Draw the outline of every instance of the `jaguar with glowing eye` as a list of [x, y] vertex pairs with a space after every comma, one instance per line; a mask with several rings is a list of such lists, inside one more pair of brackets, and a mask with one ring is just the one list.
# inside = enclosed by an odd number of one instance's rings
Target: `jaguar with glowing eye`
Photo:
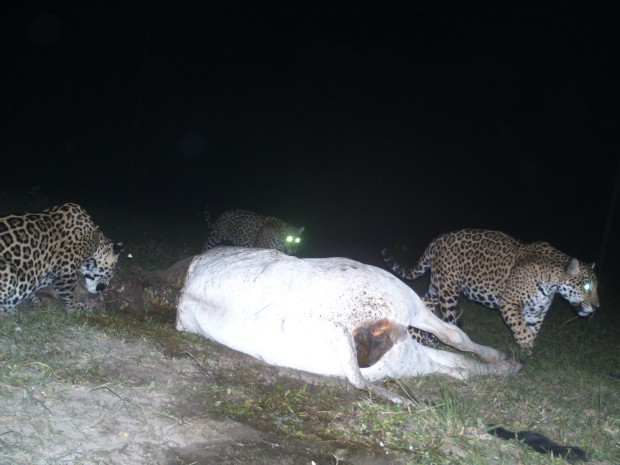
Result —
[[301, 236], [305, 228], [297, 228], [273, 216], [266, 216], [253, 212], [241, 210], [230, 210], [221, 214], [213, 224], [210, 220], [210, 215], [206, 211], [206, 220], [211, 230], [203, 249], [205, 251], [227, 241], [236, 246], [244, 247], [276, 249], [289, 255], [295, 254], [301, 242]]
[[[580, 316], [591, 315], [599, 306], [596, 277], [593, 270], [595, 264], [586, 264], [558, 250], [546, 242], [523, 243], [501, 232], [476, 229], [463, 229], [441, 235], [432, 240], [414, 268], [406, 268], [397, 263], [389, 249], [384, 249], [382, 253], [384, 260], [394, 273], [402, 278], [412, 280], [422, 276], [427, 270], [431, 269], [430, 284], [423, 301], [445, 321], [455, 323], [457, 319], [457, 302], [459, 295], [493, 309], [499, 309], [504, 321], [512, 332], [517, 345], [527, 353], [532, 351], [535, 339], [554, 297], [557, 292], [574, 306]], [[414, 337], [425, 339], [424, 334], [410, 334]]]

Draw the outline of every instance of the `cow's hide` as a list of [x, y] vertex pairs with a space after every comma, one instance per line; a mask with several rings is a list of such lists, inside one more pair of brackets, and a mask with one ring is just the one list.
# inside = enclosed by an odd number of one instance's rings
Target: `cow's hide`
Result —
[[[505, 355], [492, 348], [475, 344], [456, 326], [443, 322], [427, 309], [414, 291], [391, 274], [379, 268], [343, 258], [301, 259], [272, 250], [229, 247], [218, 247], [195, 257], [189, 267], [185, 283], [179, 298], [176, 325], [177, 329], [196, 333], [274, 365], [345, 378], [358, 388], [368, 388], [368, 382], [387, 377], [408, 377], [433, 373], [442, 373], [459, 378], [482, 374], [505, 374], [518, 372], [522, 364], [504, 359]], [[407, 335], [409, 325], [435, 334], [441, 341], [458, 349], [476, 354], [484, 363], [460, 354], [424, 347]], [[390, 339], [381, 356], [364, 357], [373, 360], [371, 367], [359, 368], [358, 360], [359, 353], [383, 345], [369, 342], [367, 338], [378, 337], [377, 325], [384, 329], [379, 333]], [[354, 341], [354, 333], [365, 336]]]

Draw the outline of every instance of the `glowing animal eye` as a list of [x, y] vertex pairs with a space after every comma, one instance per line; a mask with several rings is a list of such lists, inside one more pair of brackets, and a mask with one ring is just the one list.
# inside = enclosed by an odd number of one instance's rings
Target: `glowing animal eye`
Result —
[[287, 236], [286, 240], [287, 242], [291, 242], [293, 241], [293, 237], [289, 235], [290, 236]]
[[295, 238], [295, 242], [298, 243], [300, 243], [300, 238]]
[[586, 283], [583, 285], [583, 289], [587, 292], [589, 292], [591, 288], [591, 287], [590, 283]]

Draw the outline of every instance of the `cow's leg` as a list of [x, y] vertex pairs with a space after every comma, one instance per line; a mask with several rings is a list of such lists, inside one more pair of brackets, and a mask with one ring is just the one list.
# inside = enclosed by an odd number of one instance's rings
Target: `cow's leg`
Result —
[[424, 374], [438, 373], [459, 379], [466, 379], [477, 375], [500, 374], [513, 374], [518, 372], [523, 368], [521, 363], [508, 360], [504, 360], [493, 363], [483, 363], [461, 354], [439, 350], [428, 347], [421, 347], [420, 352], [424, 355], [425, 363], [420, 368], [428, 369], [428, 373], [419, 373]]
[[505, 354], [493, 348], [475, 343], [459, 328], [453, 324], [447, 323], [438, 318], [430, 311], [424, 307], [420, 307], [415, 315], [413, 319], [409, 324], [414, 327], [429, 332], [433, 334], [444, 343], [459, 350], [476, 354], [482, 361], [492, 363], [507, 359]]
[[355, 346], [352, 334], [343, 326], [337, 324], [334, 329], [333, 336], [331, 343], [337, 355], [346, 378], [354, 387], [364, 390], [371, 390], [380, 397], [392, 402], [400, 404], [407, 404], [412, 406], [416, 406], [414, 402], [384, 388], [370, 383], [363, 377], [358, 364]]
[[369, 385], [362, 375], [357, 360], [357, 354], [355, 348], [353, 339], [351, 335], [344, 326], [337, 324], [334, 330], [334, 334], [330, 342], [337, 356], [345, 376], [350, 383], [355, 387], [359, 389], [366, 389]]
[[[444, 351], [422, 346], [407, 337], [405, 325], [392, 324], [387, 320], [377, 320], [382, 323], [380, 327], [391, 333], [390, 338], [394, 343], [388, 351], [383, 354], [376, 364], [360, 369], [366, 380], [378, 380], [385, 377], [402, 378], [438, 373], [461, 379], [484, 374], [512, 374], [518, 372], [522, 367], [521, 363], [510, 361], [500, 361], [490, 364], [484, 363], [462, 354]], [[385, 331], [375, 334], [371, 331], [368, 335], [368, 359], [372, 359], [376, 354], [371, 353], [377, 345], [372, 342], [373, 337], [385, 338]], [[384, 347], [379, 346], [382, 352]], [[367, 327], [373, 328], [372, 324]]]

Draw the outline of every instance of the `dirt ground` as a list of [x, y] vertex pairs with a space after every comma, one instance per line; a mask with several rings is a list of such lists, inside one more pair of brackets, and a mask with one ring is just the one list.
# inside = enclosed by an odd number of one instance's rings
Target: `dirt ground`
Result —
[[[213, 389], [229, 389], [233, 396], [235, 383], [226, 377], [237, 376], [237, 383], [250, 379], [273, 383], [307, 382], [312, 386], [329, 383], [342, 388], [343, 397], [356, 398], [362, 395], [343, 382], [265, 365], [259, 361], [216, 344], [176, 336], [170, 322], [157, 322], [156, 325], [169, 325], [169, 343], [142, 338], [120, 338], [98, 319], [110, 318], [104, 314], [76, 326], [51, 328], [48, 317], [39, 323], [35, 313], [41, 310], [25, 310], [0, 337], [0, 351], [11, 355], [15, 374], [0, 381], [0, 464], [8, 464], [246, 464], [250, 463], [273, 464], [371, 464], [394, 463], [394, 457], [345, 450], [334, 444], [286, 439], [273, 432], [261, 431], [216, 413], [221, 410], [209, 396]], [[32, 361], [33, 351], [42, 354]]]

